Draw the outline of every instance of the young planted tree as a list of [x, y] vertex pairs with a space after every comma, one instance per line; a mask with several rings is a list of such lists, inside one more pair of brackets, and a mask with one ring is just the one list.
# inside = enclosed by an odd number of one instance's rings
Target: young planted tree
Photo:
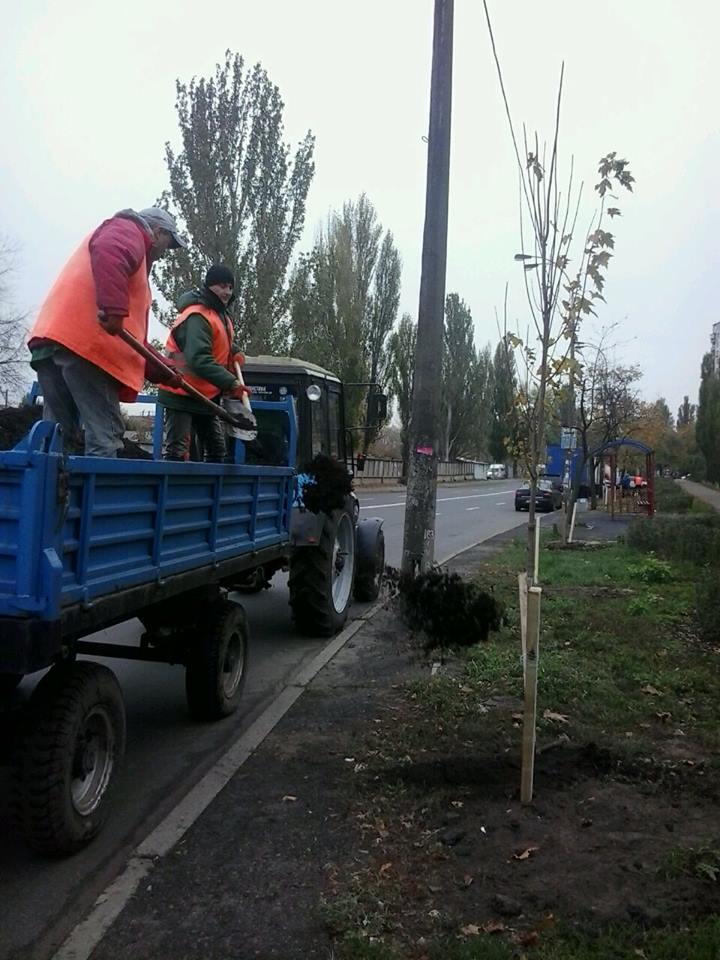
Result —
[[412, 406], [415, 352], [417, 336], [417, 326], [409, 314], [403, 314], [396, 330], [391, 334], [388, 344], [388, 354], [389, 360], [388, 377], [390, 390], [397, 404], [397, 411], [401, 426], [401, 442], [403, 465], [403, 477], [407, 477], [409, 461], [410, 425]]
[[177, 152], [167, 143], [166, 160], [170, 184], [159, 201], [176, 215], [186, 230], [191, 246], [156, 265], [155, 280], [169, 307], [158, 310], [162, 322], [169, 323], [175, 315], [174, 306], [182, 293], [197, 286], [208, 265], [219, 262], [229, 265], [236, 276], [236, 304], [234, 309], [238, 337], [249, 353], [283, 352], [287, 345], [288, 269], [292, 253], [304, 226], [306, 197], [314, 172], [314, 138], [309, 131], [293, 153], [284, 138], [283, 117], [284, 104], [279, 91], [260, 64], [246, 71], [242, 56], [228, 51], [212, 77], [176, 83], [176, 108], [182, 148]]
[[606, 272], [614, 247], [614, 235], [604, 228], [605, 219], [621, 215], [619, 207], [605, 204], [614, 189], [632, 190], [633, 177], [626, 161], [613, 152], [601, 158], [598, 165], [599, 179], [594, 188], [597, 202], [586, 231], [577, 232], [583, 185], [575, 189], [572, 160], [565, 194], [560, 187], [558, 146], [564, 67], [561, 71], [556, 105], [554, 130], [549, 146], [541, 143], [537, 134], [530, 138], [524, 125], [521, 145], [516, 136], [486, 2], [484, 6], [500, 85], [520, 177], [521, 195], [520, 239], [522, 251], [514, 257], [522, 266], [529, 317], [526, 335], [508, 333], [507, 338], [516, 353], [520, 383], [515, 402], [516, 414], [521, 431], [516, 440], [516, 450], [529, 474], [531, 491], [528, 530], [528, 572], [532, 572], [536, 526], [535, 499], [540, 466], [544, 461], [546, 431], [550, 418], [558, 413], [551, 400], [564, 388], [566, 408], [575, 409], [574, 394], [580, 366], [575, 354], [581, 321], [594, 314], [597, 302], [602, 300]]

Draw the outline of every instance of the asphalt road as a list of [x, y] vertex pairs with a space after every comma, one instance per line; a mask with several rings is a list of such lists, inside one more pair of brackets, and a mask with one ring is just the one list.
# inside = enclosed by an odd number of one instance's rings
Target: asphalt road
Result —
[[[127, 754], [111, 818], [101, 835], [84, 851], [63, 861], [46, 861], [30, 855], [20, 839], [9, 831], [8, 771], [0, 768], [0, 822], [4, 825], [0, 859], [0, 960], [46, 960], [123, 865], [128, 852], [167, 814], [287, 682], [287, 678], [327, 642], [298, 637], [290, 626], [285, 577], [277, 576], [270, 591], [257, 596], [243, 597], [251, 629], [251, 663], [243, 707], [232, 717], [215, 725], [192, 722], [186, 714], [183, 669], [166, 665], [117, 660], [105, 661], [115, 672], [121, 684], [126, 706], [128, 730]], [[435, 557], [438, 562], [470, 545], [524, 522], [513, 508], [513, 480], [439, 486]], [[387, 563], [399, 565], [402, 551], [404, 491], [360, 491], [361, 516], [381, 516], [384, 520]], [[136, 619], [95, 636], [118, 643], [136, 643], [141, 629]], [[353, 616], [363, 615], [368, 605], [353, 606]], [[32, 685], [28, 678], [20, 689], [27, 695]]]

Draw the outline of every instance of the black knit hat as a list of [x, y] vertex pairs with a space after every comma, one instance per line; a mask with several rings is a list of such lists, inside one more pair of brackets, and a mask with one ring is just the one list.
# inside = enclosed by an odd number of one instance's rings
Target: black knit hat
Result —
[[235, 285], [235, 280], [233, 272], [226, 266], [222, 265], [213, 265], [207, 271], [204, 282], [204, 287], [209, 288], [214, 285], [225, 284]]

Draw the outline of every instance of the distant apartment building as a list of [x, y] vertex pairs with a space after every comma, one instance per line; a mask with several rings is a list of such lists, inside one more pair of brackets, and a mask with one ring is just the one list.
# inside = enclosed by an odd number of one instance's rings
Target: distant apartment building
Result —
[[716, 373], [720, 373], [720, 322], [716, 322], [713, 326], [711, 337], [711, 351], [713, 359], [713, 368]]

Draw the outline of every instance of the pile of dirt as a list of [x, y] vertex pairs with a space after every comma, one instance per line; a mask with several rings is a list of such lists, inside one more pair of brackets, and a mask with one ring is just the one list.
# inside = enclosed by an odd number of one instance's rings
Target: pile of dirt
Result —
[[36, 405], [32, 406], [27, 405], [19, 407], [7, 407], [0, 410], [0, 450], [9, 450], [16, 446], [28, 433], [33, 425], [42, 418], [42, 407]]
[[323, 454], [319, 454], [300, 468], [298, 479], [299, 492], [304, 507], [313, 513], [323, 512], [329, 515], [335, 510], [342, 510], [352, 491], [352, 479], [344, 464]]

